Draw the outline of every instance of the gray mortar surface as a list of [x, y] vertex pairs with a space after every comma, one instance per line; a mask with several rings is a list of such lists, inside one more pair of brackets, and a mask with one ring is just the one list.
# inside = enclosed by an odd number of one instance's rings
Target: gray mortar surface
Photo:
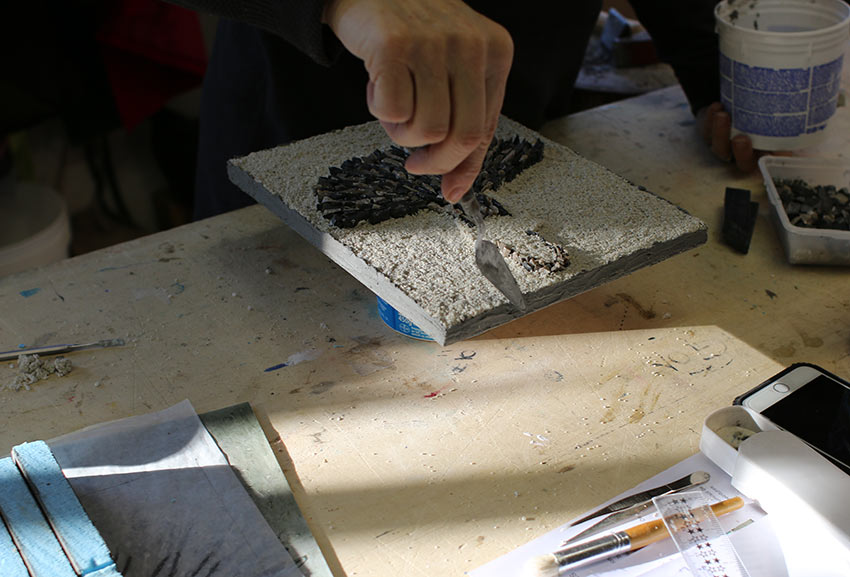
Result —
[[[231, 180], [278, 215], [304, 237], [442, 344], [467, 338], [522, 315], [477, 270], [474, 258], [474, 231], [447, 212], [423, 210], [411, 216], [345, 229], [333, 226], [317, 211], [313, 185], [333, 166], [392, 144], [376, 121], [232, 159], [228, 168]], [[527, 313], [577, 294], [706, 242], [706, 225], [679, 208], [567, 148], [503, 117], [496, 135], [508, 139], [516, 134], [531, 141], [540, 138], [545, 143], [543, 160], [519, 174], [514, 180], [486, 193], [502, 203], [512, 215], [487, 217], [487, 236], [530, 254], [539, 249], [539, 243], [524, 231], [534, 230], [547, 240], [567, 247], [571, 263], [563, 271], [527, 271], [510, 258], [508, 264], [528, 302]]]

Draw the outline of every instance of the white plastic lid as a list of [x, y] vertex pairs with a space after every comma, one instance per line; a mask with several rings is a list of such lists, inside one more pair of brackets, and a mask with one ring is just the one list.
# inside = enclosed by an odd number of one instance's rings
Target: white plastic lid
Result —
[[699, 445], [701, 452], [728, 474], [732, 476], [738, 456], [738, 448], [742, 442], [751, 436], [762, 431], [776, 429], [775, 425], [758, 413], [740, 405], [734, 405], [719, 409], [708, 416], [704, 423]]
[[815, 450], [787, 430], [761, 431], [744, 440], [738, 448], [738, 455], [732, 475], [732, 485], [744, 494], [756, 500], [777, 521], [789, 529], [808, 533], [821, 532], [825, 539], [833, 539], [845, 549], [850, 549], [850, 477]]
[[[850, 559], [850, 477], [815, 450], [791, 433], [777, 429], [776, 425], [758, 413], [742, 406], [735, 405], [718, 409], [706, 418], [700, 440], [700, 451], [732, 477], [732, 485], [743, 494], [757, 501], [764, 510], [768, 512], [778, 536], [782, 533], [789, 542], [799, 542], [803, 536], [809, 544], [816, 543], [821, 546], [821, 554], [833, 556], [840, 551]], [[813, 545], [806, 546], [814, 553]]]

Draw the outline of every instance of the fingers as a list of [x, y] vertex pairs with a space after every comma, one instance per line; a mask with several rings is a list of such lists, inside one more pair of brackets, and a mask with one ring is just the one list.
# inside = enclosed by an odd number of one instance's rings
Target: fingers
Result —
[[513, 57], [513, 43], [506, 31], [498, 25], [491, 23], [494, 28], [491, 32], [498, 39], [485, 45], [478, 43], [468, 46], [465, 55], [459, 47], [454, 53], [459, 54], [456, 71], [452, 76], [450, 99], [450, 128], [444, 139], [416, 152], [408, 159], [407, 170], [416, 173], [443, 174], [442, 194], [450, 202], [456, 202], [468, 191], [480, 170], [484, 158], [497, 126], [504, 97], [506, 83]]
[[[483, 155], [478, 153], [483, 144], [484, 152], [492, 136], [488, 121], [487, 98], [484, 67], [486, 56], [481, 50], [474, 49], [459, 57], [451, 74], [445, 102], [433, 100], [424, 102], [416, 109], [416, 116], [409, 127], [414, 136], [431, 145], [415, 151], [409, 158], [405, 168], [413, 174], [447, 174], [456, 171], [455, 178], [449, 177], [448, 182], [456, 181], [451, 187], [444, 181], [444, 193], [449, 192], [447, 199], [453, 201], [453, 191], [468, 180], [467, 190], [480, 169], [480, 162], [467, 162], [470, 156], [479, 155], [483, 160]], [[428, 127], [440, 127], [444, 129], [442, 133], [435, 130], [428, 131]], [[455, 69], [462, 69], [467, 73], [457, 74]]]
[[714, 113], [711, 118], [711, 149], [714, 155], [721, 160], [728, 161], [731, 159], [731, 145], [730, 141], [731, 131], [731, 119], [728, 113], [720, 109]]
[[[448, 132], [450, 123], [449, 112], [449, 92], [447, 83], [437, 79], [433, 82], [426, 82], [422, 73], [416, 77], [406, 65], [396, 62], [381, 66], [367, 86], [367, 103], [371, 114], [378, 119], [390, 138], [398, 145], [415, 148], [442, 141]], [[429, 114], [423, 114], [422, 110], [427, 110]]]
[[484, 79], [486, 99], [484, 106], [484, 135], [476, 149], [452, 171], [443, 175], [442, 186], [443, 194], [447, 201], [454, 203], [459, 201], [472, 185], [480, 170], [488, 148], [496, 129], [504, 97], [506, 81], [513, 57], [513, 46], [512, 41], [497, 47], [505, 52], [498, 55], [491, 55], [491, 65]]
[[702, 137], [710, 147], [713, 154], [718, 158], [727, 162], [733, 161], [738, 169], [745, 173], [753, 172], [757, 167], [757, 163], [760, 153], [753, 149], [752, 142], [748, 135], [741, 133], [731, 137], [732, 127], [731, 116], [723, 108], [722, 103], [714, 102], [700, 113]]
[[757, 167], [757, 156], [753, 148], [750, 138], [744, 134], [739, 134], [731, 139], [731, 151], [738, 169], [746, 173], [754, 171]]
[[[403, 62], [395, 61], [396, 66], [404, 69], [410, 96], [405, 108], [406, 115], [393, 117], [386, 113], [392, 106], [386, 105], [381, 111], [376, 107], [369, 108], [373, 115], [384, 123], [390, 137], [399, 145], [409, 147], [419, 147], [441, 142], [446, 139], [451, 129], [452, 113], [452, 80], [448, 72], [444, 47], [437, 45], [428, 46], [425, 42], [423, 45], [408, 48], [408, 57]], [[397, 95], [386, 93], [379, 93], [384, 87], [393, 88], [392, 84], [373, 82], [373, 102], [390, 103]], [[385, 63], [380, 62], [373, 65], [379, 72], [369, 72], [374, 77], [379, 75], [381, 70], [387, 67]]]
[[[443, 64], [448, 82], [434, 82], [432, 86], [417, 87], [416, 95], [417, 99], [414, 117], [403, 129], [390, 134], [391, 138], [402, 140], [408, 145], [429, 145], [418, 150], [408, 159], [407, 168], [412, 173], [446, 174], [458, 168], [461, 175], [480, 162], [465, 162], [470, 155], [483, 156], [495, 130], [504, 95], [504, 86], [512, 57], [512, 43], [505, 32], [510, 49], [489, 46], [486, 35], [450, 39], [447, 57]], [[416, 78], [428, 78], [417, 70], [414, 74]], [[460, 178], [458, 183], [468, 179]], [[448, 191], [454, 187], [443, 188]]]
[[713, 124], [715, 114], [723, 110], [723, 105], [719, 102], [714, 102], [701, 112], [702, 120], [701, 124], [702, 136], [704, 140], [708, 145], [712, 142]]
[[415, 95], [414, 82], [407, 67], [397, 62], [387, 62], [383, 68], [377, 71], [367, 84], [367, 103], [370, 113], [378, 119], [390, 125], [406, 123], [412, 119], [415, 105]]
[[474, 11], [460, 0], [434, 0], [424, 3], [419, 0], [328, 0], [324, 18], [348, 50], [363, 60], [370, 77], [367, 93], [368, 110], [379, 120], [391, 139], [399, 145], [418, 149], [408, 157], [406, 168], [413, 174], [445, 174], [443, 189], [445, 197], [453, 202], [468, 190], [477, 175], [498, 121], [513, 55], [513, 40], [504, 28]]
[[482, 144], [462, 161], [460, 164], [451, 171], [442, 175], [442, 192], [444, 197], [448, 202], [455, 203], [459, 201], [469, 190], [480, 172], [483, 161], [487, 151], [487, 145]]

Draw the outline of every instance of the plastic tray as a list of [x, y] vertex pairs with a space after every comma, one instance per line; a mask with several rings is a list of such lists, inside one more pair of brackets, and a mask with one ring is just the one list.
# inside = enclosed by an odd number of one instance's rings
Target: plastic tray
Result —
[[774, 179], [800, 179], [811, 185], [833, 185], [838, 188], [850, 187], [850, 161], [838, 159], [764, 156], [759, 161], [774, 219], [789, 263], [794, 264], [850, 265], [850, 231], [816, 228], [799, 227], [791, 224], [775, 186]]

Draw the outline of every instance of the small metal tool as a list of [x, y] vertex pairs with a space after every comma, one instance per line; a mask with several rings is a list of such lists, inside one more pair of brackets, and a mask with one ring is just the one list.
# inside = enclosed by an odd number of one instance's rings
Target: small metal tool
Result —
[[484, 220], [481, 214], [479, 205], [474, 192], [468, 191], [459, 202], [467, 216], [471, 218], [476, 225], [477, 233], [475, 244], [475, 260], [480, 271], [511, 303], [522, 311], [527, 308], [521, 291], [507, 264], [495, 244], [487, 240]]
[[101, 348], [119, 346], [125, 346], [125, 341], [121, 337], [114, 339], [107, 339], [89, 343], [77, 344], [63, 344], [25, 348], [0, 352], [0, 362], [11, 360], [15, 360], [21, 355], [37, 354], [41, 356], [62, 354], [68, 352], [97, 348]]
[[573, 526], [603, 515], [608, 515], [607, 517], [569, 539], [567, 543], [577, 541], [637, 518], [653, 507], [652, 499], [658, 496], [680, 492], [703, 484], [711, 478], [708, 472], [698, 471], [671, 483], [628, 496], [618, 501], [596, 511], [572, 523]]

